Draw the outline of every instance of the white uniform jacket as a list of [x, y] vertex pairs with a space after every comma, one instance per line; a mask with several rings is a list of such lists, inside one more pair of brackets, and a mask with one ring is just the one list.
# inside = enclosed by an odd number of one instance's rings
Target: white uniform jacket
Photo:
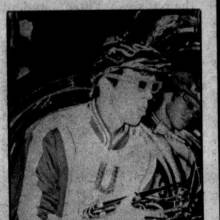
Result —
[[179, 174], [178, 167], [173, 156], [173, 151], [163, 138], [157, 137], [152, 133], [152, 131], [141, 124], [136, 127], [130, 127], [126, 125], [122, 128], [119, 134], [113, 139], [98, 112], [96, 107], [95, 100], [88, 103], [68, 108], [47, 116], [36, 124], [32, 130], [33, 138], [29, 148], [22, 191], [19, 203], [18, 214], [20, 220], [51, 219], [76, 220], [86, 219], [85, 212], [86, 208], [90, 207], [94, 204], [126, 196], [115, 212], [109, 215], [98, 218], [101, 219], [133, 219], [143, 219], [140, 217], [134, 217], [135, 213], [130, 204], [131, 199], [135, 192], [140, 192], [149, 188], [152, 184], [152, 180], [155, 179], [155, 173], [158, 169], [158, 163], [162, 169], [166, 182], [172, 183], [181, 181], [181, 175]]

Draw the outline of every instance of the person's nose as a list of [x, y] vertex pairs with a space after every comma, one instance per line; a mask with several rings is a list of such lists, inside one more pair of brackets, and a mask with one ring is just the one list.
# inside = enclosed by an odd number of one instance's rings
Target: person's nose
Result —
[[147, 90], [145, 93], [145, 99], [150, 100], [154, 97], [153, 96], [151, 90]]

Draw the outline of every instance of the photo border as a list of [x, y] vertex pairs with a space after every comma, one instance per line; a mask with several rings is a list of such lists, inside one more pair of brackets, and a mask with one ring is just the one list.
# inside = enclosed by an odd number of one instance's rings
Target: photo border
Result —
[[219, 166], [218, 159], [219, 155], [218, 148], [218, 119], [217, 102], [218, 98], [217, 93], [217, 84], [218, 80], [217, 71], [217, 43], [216, 38], [217, 34], [216, 25], [216, 1], [212, 0], [199, 0], [195, 1], [191, 0], [158, 0], [154, 1], [142, 0], [131, 1], [123, 0], [105, 0], [101, 1], [95, 0], [75, 0], [74, 2], [70, 0], [60, 2], [53, 0], [48, 0], [46, 4], [43, 0], [30, 1], [8, 0], [3, 0], [0, 4], [0, 77], [0, 104], [1, 108], [0, 113], [0, 219], [7, 219], [9, 215], [8, 204], [9, 199], [8, 190], [8, 156], [7, 105], [7, 39], [6, 35], [7, 29], [6, 19], [7, 11], [32, 10], [73, 10], [116, 9], [200, 9], [202, 13], [202, 91], [203, 113], [203, 160], [204, 194], [204, 220], [219, 220]]

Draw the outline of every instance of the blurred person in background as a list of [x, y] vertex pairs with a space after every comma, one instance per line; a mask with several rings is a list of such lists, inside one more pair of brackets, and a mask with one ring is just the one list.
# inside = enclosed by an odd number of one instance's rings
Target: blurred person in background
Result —
[[[202, 161], [201, 136], [200, 132], [201, 128], [198, 124], [196, 120], [201, 119], [201, 103], [200, 82], [193, 73], [184, 71], [178, 71], [171, 74], [169, 76], [164, 84], [164, 90], [161, 95], [159, 106], [157, 103], [157, 108], [154, 108], [151, 119], [148, 117], [144, 120], [148, 127], [150, 127], [159, 140], [163, 139], [165, 147], [168, 144], [172, 150], [173, 157], [178, 165], [178, 169], [181, 176], [182, 181], [191, 184], [191, 190], [196, 198], [195, 200], [201, 199], [197, 204], [201, 204], [202, 200], [202, 182], [201, 184], [202, 176]], [[151, 184], [151, 186], [157, 187], [164, 184], [164, 179], [159, 176], [157, 171]]]

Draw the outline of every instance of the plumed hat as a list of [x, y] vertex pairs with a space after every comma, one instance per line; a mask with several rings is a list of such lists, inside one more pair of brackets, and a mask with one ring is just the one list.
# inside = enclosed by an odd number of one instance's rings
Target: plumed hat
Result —
[[133, 43], [126, 42], [117, 36], [118, 37], [111, 37], [107, 39], [103, 45], [103, 55], [98, 58], [94, 65], [94, 70], [99, 73], [93, 76], [93, 81], [105, 74], [109, 72], [108, 69], [115, 68], [125, 68], [127, 67], [135, 70], [139, 72], [143, 75], [148, 75], [157, 74], [159, 77], [159, 73], [164, 75], [170, 71], [171, 67], [171, 63], [157, 50], [152, 47], [147, 46], [139, 43]]

